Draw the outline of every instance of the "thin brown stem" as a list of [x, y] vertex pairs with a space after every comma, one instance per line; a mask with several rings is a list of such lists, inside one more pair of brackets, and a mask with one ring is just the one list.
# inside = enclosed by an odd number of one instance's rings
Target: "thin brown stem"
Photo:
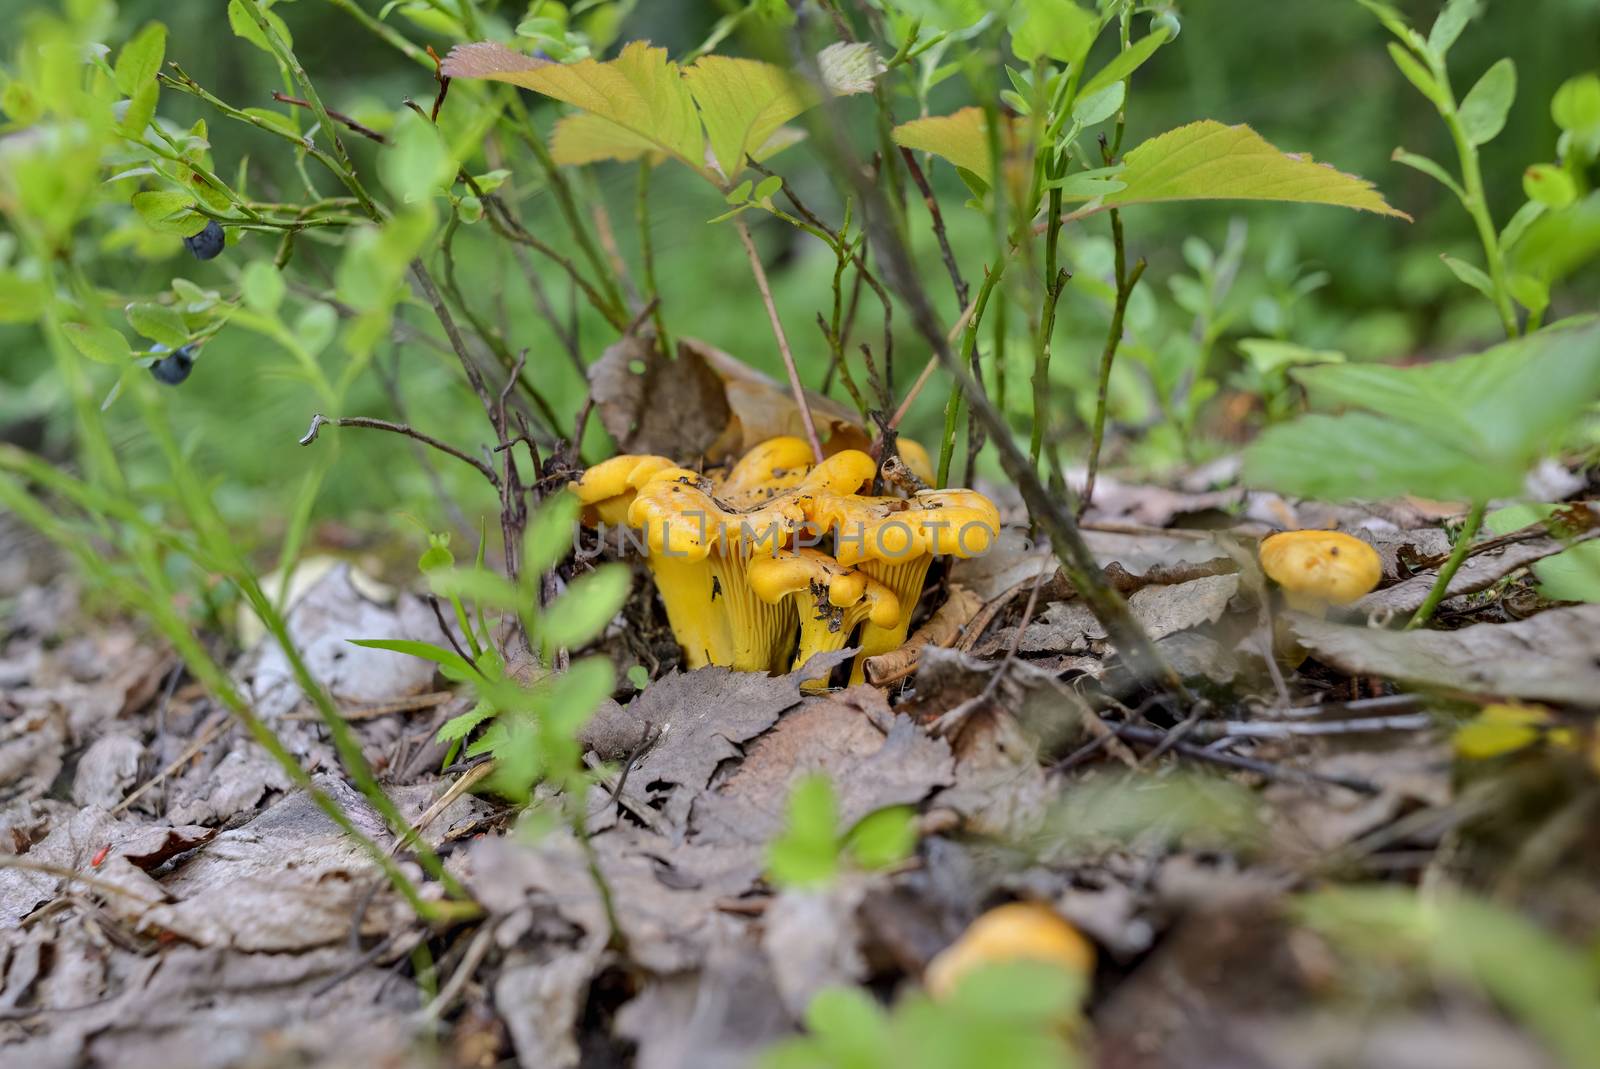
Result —
[[488, 464], [444, 442], [406, 424], [368, 417], [326, 417], [320, 414], [314, 414], [307, 432], [297, 443], [307, 447], [316, 441], [322, 427], [328, 425], [383, 430], [411, 438], [473, 467], [498, 489], [500, 484], [498, 475]]
[[772, 296], [767, 277], [747, 227], [742, 218], [736, 215], [734, 222], [764, 304], [802, 421], [808, 442], [818, 463], [823, 460], [824, 455], [794, 358]]
[[[387, 136], [361, 123], [348, 115], [329, 108], [327, 114], [336, 121], [341, 123], [354, 132], [379, 144], [389, 144]], [[274, 91], [271, 96], [275, 101], [310, 110], [312, 106], [309, 101], [286, 94], [280, 91]]]
[[926, 208], [930, 215], [935, 236], [939, 245], [944, 263], [949, 274], [960, 306], [965, 307], [969, 299], [969, 288], [962, 276], [949, 241], [942, 213], [928, 180], [911, 149], [901, 147], [901, 153], [913, 182], [921, 194]]

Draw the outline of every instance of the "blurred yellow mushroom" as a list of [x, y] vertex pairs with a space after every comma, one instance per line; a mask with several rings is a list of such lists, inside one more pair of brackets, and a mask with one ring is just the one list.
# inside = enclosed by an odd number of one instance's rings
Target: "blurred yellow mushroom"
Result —
[[1265, 539], [1259, 547], [1259, 559], [1264, 572], [1282, 588], [1289, 606], [1301, 611], [1322, 614], [1331, 605], [1344, 605], [1354, 602], [1375, 588], [1383, 575], [1381, 559], [1373, 547], [1361, 539], [1337, 531], [1302, 530], [1278, 533]]
[[982, 966], [1021, 961], [1035, 961], [1055, 965], [1075, 975], [1087, 977], [1094, 967], [1094, 946], [1051, 908], [1035, 903], [1010, 903], [985, 912], [967, 928], [960, 938], [933, 958], [924, 973], [925, 986], [931, 996], [940, 1001], [952, 995], [963, 978]]

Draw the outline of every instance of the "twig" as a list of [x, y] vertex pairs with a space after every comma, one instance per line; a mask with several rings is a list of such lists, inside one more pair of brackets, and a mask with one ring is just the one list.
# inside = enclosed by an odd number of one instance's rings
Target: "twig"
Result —
[[[1245, 756], [1209, 749], [1186, 742], [1170, 743], [1171, 752], [1190, 758], [1255, 774], [1273, 781], [1333, 785], [1362, 794], [1373, 795], [1379, 793], [1379, 788], [1370, 782], [1359, 778], [1340, 776], [1283, 767]], [[1117, 737], [1142, 745], [1160, 745], [1165, 741], [1169, 733], [1161, 729], [1139, 725], [1115, 723], [1108, 725]]]
[[793, 396], [799, 410], [808, 441], [818, 464], [825, 458], [793, 356], [773, 299], [766, 275], [748, 229], [741, 216], [735, 216], [734, 221], [736, 230], [743, 245], [766, 310], [789, 380]]
[[226, 711], [215, 715], [207, 722], [189, 745], [184, 748], [180, 755], [111, 809], [110, 813], [114, 815], [125, 810], [144, 794], [162, 782], [189, 761], [213, 740], [230, 719]]
[[[354, 132], [384, 146], [389, 143], [387, 136], [363, 124], [351, 117], [341, 112], [329, 109], [327, 113], [331, 118], [341, 123]], [[276, 101], [307, 109], [313, 108], [310, 102], [275, 90], [271, 97]]]
[[931, 219], [933, 228], [945, 266], [951, 278], [959, 306], [965, 307], [969, 299], [969, 288], [962, 276], [948, 238], [941, 210], [929, 183], [912, 150], [903, 146], [900, 151], [912, 179], [920, 192]]
[[491, 467], [484, 462], [442, 441], [406, 425], [369, 417], [345, 417], [331, 418], [314, 413], [308, 432], [297, 441], [302, 446], [309, 446], [316, 441], [322, 427], [326, 425], [384, 430], [414, 439], [472, 466], [496, 487], [500, 485], [499, 477]]

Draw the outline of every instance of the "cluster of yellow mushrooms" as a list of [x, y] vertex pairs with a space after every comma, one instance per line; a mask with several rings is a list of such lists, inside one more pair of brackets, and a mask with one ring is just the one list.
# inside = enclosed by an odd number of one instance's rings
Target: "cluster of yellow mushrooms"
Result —
[[[783, 672], [818, 654], [842, 649], [860, 627], [852, 682], [862, 681], [865, 658], [902, 646], [931, 563], [936, 556], [974, 556], [986, 552], [999, 532], [999, 512], [985, 496], [967, 489], [923, 490], [906, 497], [870, 495], [877, 464], [866, 452], [846, 448], [817, 463], [807, 441], [780, 436], [759, 444], [725, 471], [700, 473], [655, 455], [621, 455], [595, 465], [569, 486], [583, 504], [586, 524], [638, 530], [671, 627], [690, 669], [716, 663], [744, 671]], [[925, 481], [931, 477], [926, 451], [902, 438], [901, 457]]]

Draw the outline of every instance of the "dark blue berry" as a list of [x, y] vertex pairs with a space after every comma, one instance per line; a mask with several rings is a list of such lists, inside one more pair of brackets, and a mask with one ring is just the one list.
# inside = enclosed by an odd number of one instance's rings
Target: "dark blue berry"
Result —
[[223, 251], [225, 243], [224, 231], [215, 220], [208, 220], [205, 228], [196, 235], [184, 238], [185, 245], [195, 258], [202, 261], [214, 259]]
[[[151, 365], [149, 370], [158, 381], [164, 384], [175, 386], [185, 381], [192, 371], [195, 355], [195, 346], [186, 345]], [[165, 347], [158, 345], [152, 348], [153, 352], [165, 351]]]

